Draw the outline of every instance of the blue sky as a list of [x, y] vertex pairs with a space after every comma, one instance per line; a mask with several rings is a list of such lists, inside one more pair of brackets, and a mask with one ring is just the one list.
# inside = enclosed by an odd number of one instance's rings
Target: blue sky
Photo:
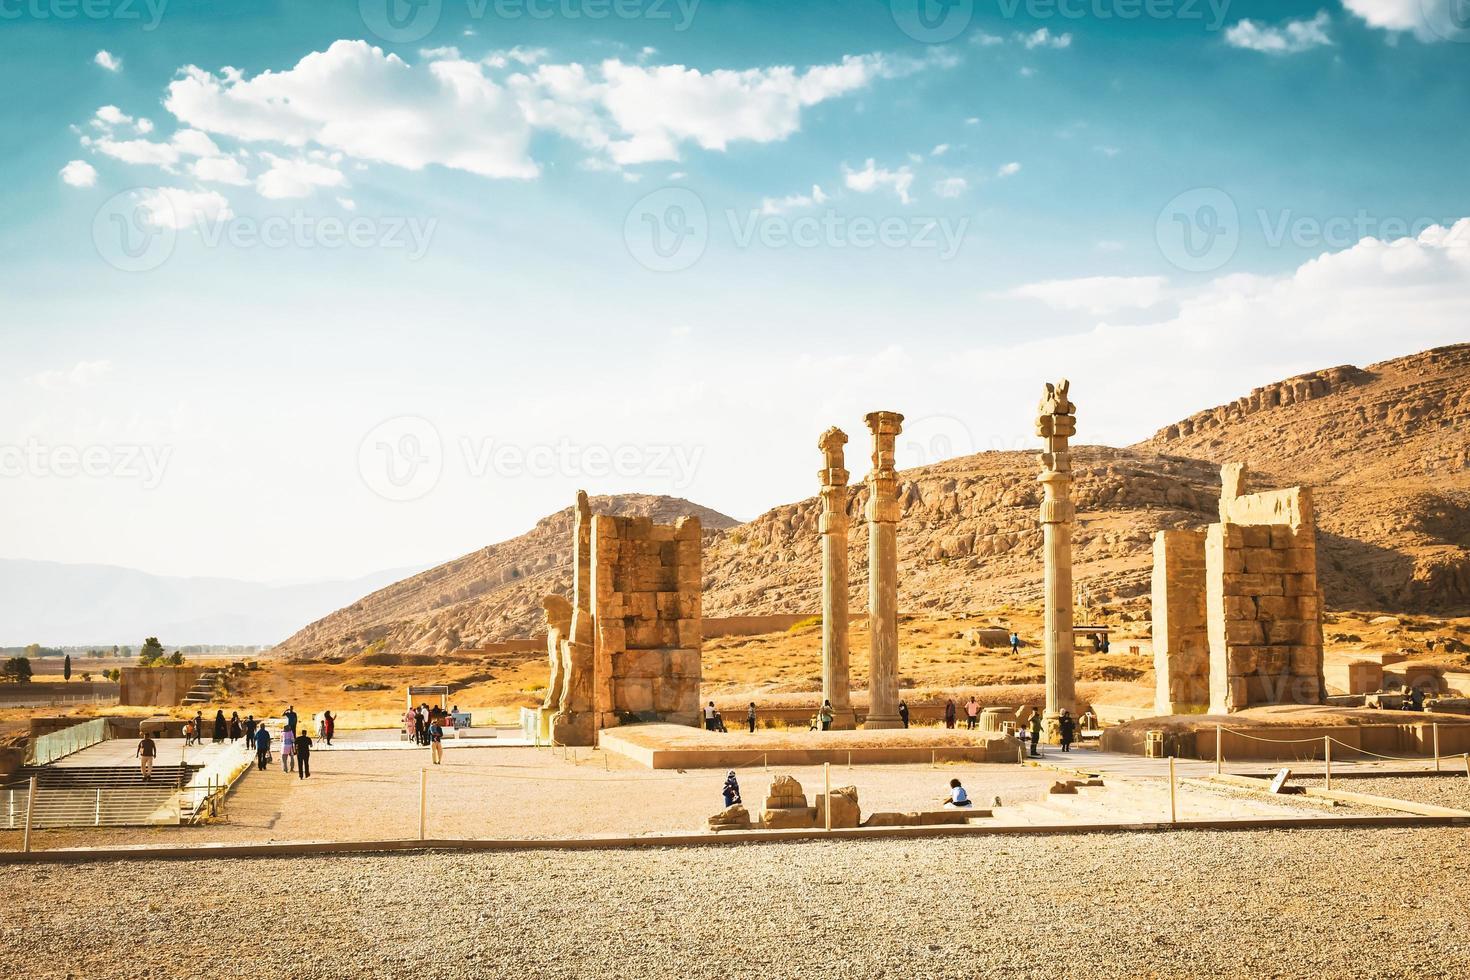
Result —
[[913, 0], [805, 4], [654, 0], [430, 0], [416, 7], [363, 3], [0, 0], [0, 80], [6, 92], [0, 252], [0, 496], [20, 515], [2, 556], [118, 563], [160, 572], [286, 580], [352, 574], [443, 558], [514, 534], [586, 489], [678, 493], [743, 518], [814, 491], [815, 435], [834, 422], [853, 435], [851, 469], [862, 474], [864, 412], [883, 407], [909, 415], [908, 463], [984, 448], [1030, 449], [1029, 420], [1042, 380], [1070, 373], [1084, 440], [1120, 444], [1283, 375], [1465, 339], [1470, 216], [1470, 22], [1462, 0], [1324, 0], [1314, 3], [1141, 0], [1024, 0], [925, 7], [933, 33], [915, 25]]

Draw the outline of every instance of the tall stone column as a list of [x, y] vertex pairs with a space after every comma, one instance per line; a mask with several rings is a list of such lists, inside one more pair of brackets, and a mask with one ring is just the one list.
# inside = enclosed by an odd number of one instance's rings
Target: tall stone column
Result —
[[824, 432], [817, 443], [824, 456], [824, 467], [819, 473], [822, 511], [819, 517], [819, 530], [822, 540], [822, 642], [823, 698], [831, 703], [834, 712], [833, 729], [855, 729], [855, 718], [850, 699], [848, 518], [847, 503], [849, 473], [845, 468], [844, 447], [849, 438], [840, 429], [833, 427]]
[[1059, 740], [1058, 718], [1064, 709], [1076, 716], [1074, 653], [1071, 539], [1074, 510], [1070, 497], [1071, 473], [1069, 439], [1076, 432], [1075, 405], [1068, 400], [1069, 382], [1063, 379], [1056, 386], [1047, 382], [1045, 395], [1040, 403], [1036, 431], [1045, 445], [1040, 457], [1043, 497], [1040, 514], [1044, 540], [1044, 644], [1046, 701], [1043, 720], [1048, 741]]
[[897, 571], [896, 525], [900, 515], [895, 464], [895, 444], [904, 417], [900, 413], [876, 412], [866, 415], [865, 420], [873, 436], [872, 469], [867, 478], [869, 492], [865, 513], [869, 522], [869, 708], [864, 727], [870, 729], [901, 728], [902, 723], [898, 710]]

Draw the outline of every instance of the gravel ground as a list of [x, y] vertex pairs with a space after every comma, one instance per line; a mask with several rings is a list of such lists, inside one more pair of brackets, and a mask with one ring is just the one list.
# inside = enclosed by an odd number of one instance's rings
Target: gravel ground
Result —
[[1461, 828], [1050, 836], [1030, 839], [831, 842], [638, 851], [399, 855], [34, 867], [6, 872], [6, 914], [0, 920], [0, 971], [32, 980], [222, 976], [233, 980], [404, 977], [505, 978], [798, 976], [1055, 978], [1166, 977], [1460, 978], [1470, 972], [1470, 935], [1463, 926], [1470, 857]]
[[[1386, 796], [1413, 802], [1470, 810], [1470, 780], [1463, 774], [1448, 774], [1402, 777], [1334, 778], [1333, 789], [1337, 790]], [[1321, 777], [1308, 777], [1293, 781], [1320, 788], [1325, 782]]]

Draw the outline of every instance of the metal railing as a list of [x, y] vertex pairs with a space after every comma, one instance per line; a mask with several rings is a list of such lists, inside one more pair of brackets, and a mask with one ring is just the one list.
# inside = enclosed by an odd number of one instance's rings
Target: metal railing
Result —
[[28, 745], [25, 760], [25, 765], [45, 765], [71, 754], [106, 740], [108, 723], [106, 719], [99, 718], [55, 732], [31, 739]]

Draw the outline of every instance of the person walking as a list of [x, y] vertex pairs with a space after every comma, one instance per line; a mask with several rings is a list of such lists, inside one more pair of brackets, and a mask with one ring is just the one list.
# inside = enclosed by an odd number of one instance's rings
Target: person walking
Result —
[[143, 730], [134, 755], [139, 759], [141, 776], [144, 782], [150, 781], [153, 767], [157, 754], [157, 748], [156, 744], [147, 731]]
[[297, 729], [298, 721], [298, 716], [293, 706], [289, 705], [284, 715], [285, 727], [294, 735]]
[[243, 733], [241, 721], [237, 711], [232, 713], [229, 723], [229, 728], [228, 732], [230, 741], [233, 744], [238, 743]]
[[254, 742], [257, 758], [258, 767], [259, 771], [265, 771], [270, 757], [271, 737], [267, 726], [263, 723], [258, 726], [254, 734]]
[[228, 723], [225, 717], [223, 710], [219, 709], [215, 718], [213, 728], [213, 744], [221, 744], [225, 741], [228, 731]]
[[193, 732], [194, 744], [201, 745], [204, 728], [204, 724], [202, 716], [202, 710], [196, 711], [196, 715], [193, 720], [194, 731]]
[[956, 778], [949, 781], [950, 790], [943, 798], [945, 808], [966, 808], [971, 807], [972, 803], [966, 791], [959, 780]]
[[1021, 641], [1018, 632], [1013, 631], [1010, 636], [1010, 645], [1013, 656], [1018, 654]]
[[1034, 709], [1029, 722], [1030, 744], [1030, 755], [1038, 758], [1040, 754], [1038, 750], [1042, 728], [1041, 712]]
[[750, 701], [747, 712], [747, 724], [750, 733], [755, 733], [757, 720], [756, 704]]
[[257, 724], [251, 713], [245, 720], [244, 725], [244, 736], [249, 747], [253, 749]]
[[976, 729], [978, 725], [979, 704], [973, 695], [967, 703], [965, 707], [967, 718], [967, 729], [972, 730]]
[[1075, 734], [1075, 722], [1067, 710], [1063, 709], [1060, 715], [1058, 723], [1061, 748], [1062, 752], [1069, 752]]
[[743, 803], [735, 770], [729, 770], [722, 789], [725, 808]]
[[292, 728], [288, 725], [283, 727], [281, 738], [281, 747], [283, 772], [292, 772], [294, 764], [294, 745], [296, 737]]
[[906, 701], [901, 699], [898, 706], [898, 712], [902, 723], [902, 727], [906, 729], [909, 728], [909, 709]]
[[834, 710], [831, 705], [830, 701], [825, 699], [819, 713], [821, 731], [830, 731], [834, 716]]
[[439, 718], [434, 718], [428, 729], [428, 736], [431, 746], [431, 757], [434, 765], [442, 764], [443, 758], [443, 736], [444, 730]]
[[331, 747], [335, 728], [335, 719], [330, 711], [325, 711], [323, 721], [323, 732], [325, 744]]
[[951, 729], [955, 728], [956, 716], [956, 705], [953, 699], [951, 698], [946, 701], [944, 711], [944, 720], [946, 728]]
[[714, 730], [715, 708], [713, 701], [709, 701], [703, 709], [703, 713], [705, 728], [708, 732]]
[[310, 757], [313, 741], [308, 731], [304, 730], [295, 738], [294, 747], [294, 752], [298, 777], [303, 780], [310, 776]]

